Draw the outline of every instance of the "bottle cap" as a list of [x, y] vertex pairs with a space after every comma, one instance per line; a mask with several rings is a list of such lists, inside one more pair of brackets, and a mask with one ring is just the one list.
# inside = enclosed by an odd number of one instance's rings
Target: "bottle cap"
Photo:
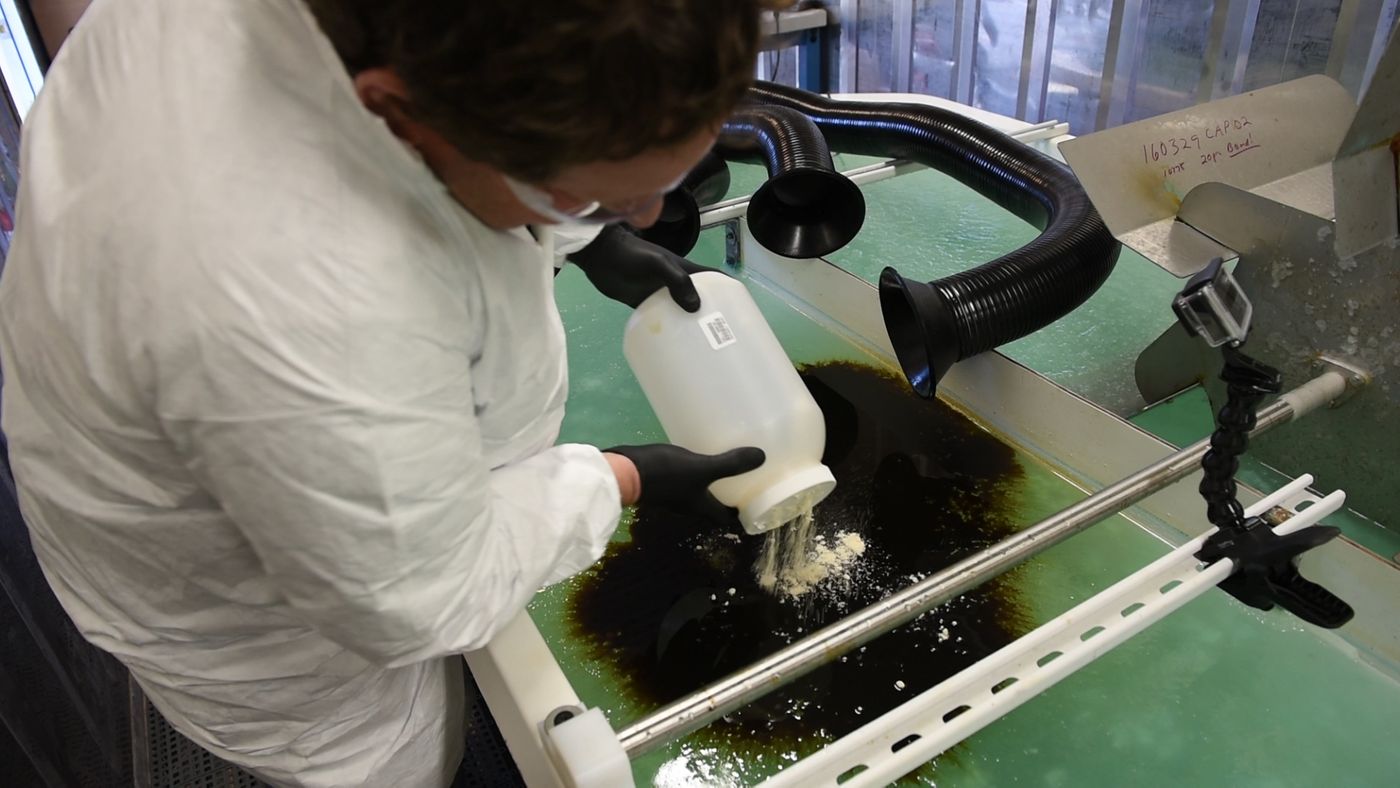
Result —
[[830, 470], [824, 465], [817, 464], [797, 470], [752, 497], [739, 511], [739, 518], [745, 531], [752, 535], [757, 535], [786, 524], [814, 507], [834, 489], [836, 481]]

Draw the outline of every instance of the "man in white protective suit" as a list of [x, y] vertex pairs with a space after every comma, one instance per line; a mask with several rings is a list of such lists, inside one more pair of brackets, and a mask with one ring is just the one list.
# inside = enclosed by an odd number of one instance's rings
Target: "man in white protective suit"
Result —
[[555, 445], [567, 393], [564, 335], [551, 291], [557, 256], [570, 252], [603, 294], [633, 305], [664, 286], [685, 309], [701, 307], [684, 262], [609, 222], [652, 223], [665, 193], [704, 155], [753, 74], [763, 0], [96, 0], [59, 53], [24, 130], [18, 228], [0, 290], [4, 430], [33, 547], [56, 594], [85, 637], [123, 662], [170, 723], [207, 749], [278, 786], [437, 786], [449, 784], [463, 751], [461, 652], [483, 646], [543, 586], [583, 569], [600, 556], [624, 505], [653, 500], [733, 516], [705, 492], [711, 481], [758, 467], [763, 452], [743, 447], [711, 458], [668, 446]]

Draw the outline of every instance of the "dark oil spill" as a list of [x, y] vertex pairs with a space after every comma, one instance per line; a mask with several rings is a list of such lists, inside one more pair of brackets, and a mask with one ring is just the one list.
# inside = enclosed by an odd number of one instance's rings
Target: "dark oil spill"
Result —
[[[826, 416], [827, 444], [824, 460], [839, 481], [834, 493], [816, 509], [817, 528], [829, 541], [839, 531], [857, 531], [867, 546], [846, 592], [812, 592], [798, 602], [777, 600], [758, 587], [753, 569], [763, 538], [742, 536], [736, 521], [731, 534], [687, 514], [655, 508], [637, 511], [630, 544], [614, 544], [594, 570], [582, 576], [570, 600], [573, 627], [639, 705], [653, 710], [747, 665], [789, 643], [1009, 535], [1014, 530], [1014, 487], [1022, 475], [1010, 448], [943, 403], [919, 400], [902, 381], [873, 368], [845, 362], [806, 366], [801, 375]], [[1011, 584], [1003, 580], [987, 584], [696, 734], [739, 753], [791, 748], [799, 738], [839, 737], [968, 666], [1022, 634], [1025, 619]]]

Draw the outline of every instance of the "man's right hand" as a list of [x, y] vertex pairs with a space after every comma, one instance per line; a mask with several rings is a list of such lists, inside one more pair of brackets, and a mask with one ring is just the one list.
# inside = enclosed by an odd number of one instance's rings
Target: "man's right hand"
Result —
[[[735, 518], [735, 511], [716, 500], [708, 490], [709, 485], [719, 479], [741, 474], [758, 468], [765, 460], [765, 453], [757, 447], [738, 448], [716, 455], [703, 455], [669, 444], [651, 444], [638, 446], [618, 446], [603, 451], [618, 476], [624, 504], [655, 503], [698, 513], [720, 522]], [[628, 500], [631, 483], [627, 467], [613, 457], [624, 459], [636, 470], [636, 499]]]

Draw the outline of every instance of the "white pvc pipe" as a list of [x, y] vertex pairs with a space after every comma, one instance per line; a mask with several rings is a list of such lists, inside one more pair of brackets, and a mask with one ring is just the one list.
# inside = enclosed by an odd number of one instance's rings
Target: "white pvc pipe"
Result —
[[1293, 418], [1296, 419], [1307, 413], [1329, 404], [1341, 396], [1347, 389], [1347, 380], [1340, 372], [1328, 371], [1279, 396], [1279, 400], [1289, 403], [1293, 410]]
[[1055, 660], [956, 718], [957, 725], [945, 725], [934, 735], [921, 738], [842, 785], [854, 788], [884, 786], [906, 774], [1029, 700], [1212, 588], [1230, 575], [1233, 566], [1227, 561], [1220, 561], [1186, 580], [1169, 594], [1160, 596], [1137, 611], [1124, 625], [1105, 632], [1092, 641], [1093, 647], [1077, 650]]

